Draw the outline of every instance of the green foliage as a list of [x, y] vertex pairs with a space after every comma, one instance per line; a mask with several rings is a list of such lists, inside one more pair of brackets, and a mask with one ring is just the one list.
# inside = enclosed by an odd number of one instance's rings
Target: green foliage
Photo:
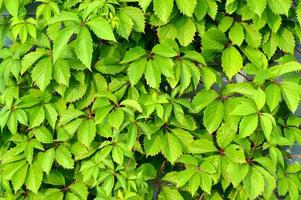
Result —
[[[301, 66], [294, 57], [296, 45], [301, 40], [301, 0], [295, 0], [69, 0], [0, 0], [0, 11], [7, 16], [0, 17], [0, 199], [32, 199], [79, 200], [92, 199], [145, 200], [235, 199], [239, 200], [254, 199], [276, 199], [299, 200], [301, 195], [301, 165], [289, 151], [293, 144], [301, 143], [301, 118], [295, 115], [301, 99]], [[33, 13], [29, 13], [29, 8], [34, 8]]]

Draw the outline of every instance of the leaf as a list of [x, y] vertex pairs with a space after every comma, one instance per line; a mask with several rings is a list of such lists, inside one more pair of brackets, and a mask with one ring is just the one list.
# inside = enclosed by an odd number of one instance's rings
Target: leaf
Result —
[[123, 64], [131, 62], [139, 59], [146, 54], [146, 52], [142, 47], [138, 46], [137, 47], [131, 48], [126, 52], [123, 59], [122, 58], [121, 64]]
[[246, 157], [245, 159], [244, 151], [241, 146], [234, 144], [230, 144], [230, 145], [226, 147], [224, 152], [226, 156], [228, 156], [229, 159], [236, 163], [242, 164], [246, 162]]
[[75, 46], [75, 50], [76, 54], [83, 64], [89, 69], [90, 69], [92, 60], [93, 46], [92, 39], [89, 31], [86, 27], [82, 27], [80, 30], [76, 40]]
[[260, 195], [264, 190], [264, 179], [263, 177], [257, 169], [253, 167], [250, 167], [249, 171], [245, 178], [243, 182], [244, 186], [243, 186], [246, 191], [248, 196], [250, 199], [254, 199]]
[[133, 62], [129, 65], [128, 72], [129, 79], [132, 85], [136, 85], [142, 77], [143, 74], [145, 70], [146, 62], [147, 64], [147, 59], [145, 58], [140, 58], [140, 59], [134, 62]]
[[256, 114], [252, 114], [243, 117], [240, 123], [239, 130], [239, 136], [242, 138], [249, 136], [255, 131], [258, 125], [258, 115]]
[[243, 66], [243, 60], [240, 53], [239, 52], [234, 46], [231, 46], [229, 47], [223, 51], [222, 56], [222, 66], [228, 78], [230, 79], [240, 71]]
[[[244, 180], [244, 179], [248, 173], [249, 169], [249, 166], [246, 164], [242, 164], [230, 163], [227, 167], [226, 169], [229, 177], [228, 177], [230, 181], [233, 185], [235, 187], [237, 187], [240, 182]], [[239, 172], [241, 173], [236, 173]]]
[[36, 50], [25, 55], [24, 56], [22, 59], [21, 64], [21, 75], [22, 75], [35, 63], [42, 57], [45, 55], [46, 55], [46, 51], [43, 49], [36, 49]]
[[55, 154], [55, 158], [58, 163], [58, 164], [67, 169], [71, 169], [74, 168], [74, 162], [72, 158], [72, 156], [70, 152], [65, 146], [65, 145], [62, 144], [56, 149]]
[[169, 188], [171, 187], [163, 186], [158, 198], [158, 200], [184, 200], [184, 199], [179, 192], [175, 189]]
[[127, 100], [123, 100], [120, 104], [121, 105], [123, 105], [127, 107], [132, 108], [136, 110], [141, 113], [142, 111], [142, 109], [140, 105], [136, 100], [130, 99], [125, 99]]
[[131, 18], [126, 14], [122, 12], [120, 12], [118, 13], [119, 23], [117, 27], [117, 33], [121, 36], [126, 39], [128, 39], [131, 32], [133, 28], [134, 24]]
[[139, 9], [135, 7], [129, 6], [121, 8], [121, 11], [126, 14], [132, 19], [134, 26], [133, 28], [138, 32], [144, 32], [145, 26], [145, 18], [143, 12]]
[[189, 17], [192, 17], [192, 15], [197, 4], [197, 1], [195, 0], [175, 0], [176, 3], [178, 8], [180, 11], [180, 12]]
[[201, 187], [206, 193], [211, 194], [212, 181], [210, 177], [210, 176], [205, 173], [200, 173], [201, 181], [200, 185]]
[[42, 153], [38, 156], [40, 156], [40, 161], [42, 170], [47, 174], [49, 175], [50, 171], [52, 167], [55, 156], [55, 149], [53, 148], [48, 149], [45, 153]]
[[161, 148], [163, 154], [167, 159], [169, 161], [173, 164], [182, 154], [182, 146], [179, 140], [173, 134], [169, 133], [167, 133], [163, 138]]
[[285, 101], [290, 111], [294, 113], [296, 111], [300, 101], [300, 93], [301, 89], [299, 85], [292, 82], [287, 82], [289, 81], [285, 82], [284, 82], [280, 85], [281, 91], [283, 95]]
[[29, 164], [27, 163], [25, 164], [19, 169], [15, 172], [11, 179], [13, 186], [15, 191], [17, 191], [21, 188], [25, 181], [28, 169]]
[[223, 103], [218, 101], [214, 101], [207, 106], [204, 112], [204, 115], [203, 119], [206, 129], [210, 134], [217, 130], [221, 123], [224, 117], [224, 107]]
[[248, 102], [244, 102], [239, 104], [233, 109], [233, 111], [228, 114], [232, 115], [239, 116], [244, 116], [257, 113], [257, 108], [252, 103]]
[[46, 127], [42, 126], [33, 130], [35, 136], [38, 141], [44, 143], [52, 143], [53, 141], [53, 137], [49, 130]]
[[71, 76], [70, 69], [68, 62], [64, 60], [60, 59], [54, 64], [53, 71], [53, 78], [60, 84], [62, 84], [68, 86], [69, 84], [69, 80]]
[[261, 16], [266, 7], [267, 3], [267, 0], [247, 0], [247, 3], [251, 10], [259, 16]]
[[112, 159], [117, 163], [120, 165], [124, 164], [123, 163], [123, 159], [124, 157], [122, 149], [118, 146], [115, 146], [112, 151]]
[[9, 13], [14, 17], [18, 17], [19, 4], [19, 0], [4, 0], [5, 6]]
[[290, 0], [267, 0], [268, 4], [272, 11], [276, 14], [281, 14], [288, 15], [289, 8], [291, 7], [292, 1]]
[[101, 17], [96, 17], [87, 22], [87, 24], [89, 27], [97, 36], [98, 37], [105, 40], [115, 41], [116, 42], [115, 36], [114, 36], [112, 28], [110, 24], [106, 20]]
[[272, 133], [273, 123], [271, 119], [267, 114], [264, 113], [260, 115], [260, 118], [261, 126], [266, 138], [269, 140], [270, 139], [271, 131]]
[[259, 88], [260, 89], [257, 89], [253, 97], [253, 98], [258, 110], [261, 110], [265, 104], [266, 100], [266, 96], [263, 90]]
[[243, 43], [244, 39], [244, 30], [241, 24], [236, 22], [235, 22], [233, 26], [231, 28], [229, 33], [229, 37], [231, 40], [233, 45], [234, 44], [239, 46]]
[[55, 127], [58, 115], [57, 112], [54, 107], [50, 104], [44, 104], [44, 110], [46, 118], [48, 122], [52, 128], [53, 130], [54, 128]]
[[[176, 23], [176, 28], [179, 30], [181, 30], [181, 32], [178, 32], [177, 37], [179, 41], [182, 46], [186, 46], [192, 42], [194, 38], [196, 31], [196, 27], [194, 23], [191, 19], [192, 18], [185, 17], [181, 17]], [[166, 0], [168, 1], [170, 0]]]
[[155, 13], [163, 22], [167, 22], [168, 19], [171, 14], [173, 7], [174, 0], [164, 0], [166, 1], [158, 0], [153, 0], [154, 9]]
[[90, 147], [90, 145], [94, 138], [96, 134], [96, 127], [94, 123], [94, 120], [88, 119], [90, 120], [84, 120], [79, 127], [78, 132], [78, 139], [80, 142], [88, 147]]
[[89, 195], [87, 187], [82, 183], [81, 182], [77, 182], [75, 183], [70, 185], [69, 188], [73, 193], [77, 195], [77, 196], [80, 200], [83, 199], [87, 199], [88, 197], [88, 193]]
[[110, 125], [116, 129], [119, 129], [121, 125], [123, 122], [124, 118], [124, 114], [122, 110], [121, 109], [117, 109], [113, 111], [108, 115], [108, 121]]
[[217, 150], [217, 149], [213, 143], [214, 142], [208, 139], [202, 138], [195, 140], [189, 147], [188, 145], [188, 150], [190, 153], [197, 154], [201, 154], [205, 153], [216, 152]]
[[158, 154], [161, 150], [161, 144], [163, 139], [163, 135], [161, 134], [153, 134], [151, 137], [151, 138], [144, 137], [144, 143], [143, 141], [145, 151], [147, 156], [152, 156]]
[[206, 90], [204, 89], [200, 91], [194, 97], [192, 101], [192, 106], [195, 112], [199, 112], [206, 107], [218, 97], [218, 94], [213, 90]]
[[29, 120], [30, 127], [33, 128], [39, 126], [44, 121], [45, 117], [45, 115], [43, 107], [39, 106], [35, 108], [30, 115]]
[[32, 71], [31, 76], [35, 84], [43, 91], [44, 91], [49, 84], [52, 78], [52, 63], [50, 59], [48, 58], [43, 58], [36, 64]]
[[148, 61], [146, 64], [146, 68], [144, 74], [145, 74], [145, 78], [147, 83], [151, 88], [158, 89], [161, 82], [161, 73], [160, 69], [157, 65], [153, 65], [151, 61]]
[[35, 193], [37, 193], [39, 189], [42, 182], [43, 176], [42, 170], [39, 164], [40, 163], [35, 162], [29, 167], [28, 174], [26, 177], [26, 179], [25, 184], [28, 189]]
[[278, 47], [283, 51], [292, 54], [294, 54], [295, 45], [295, 41], [294, 36], [289, 30], [285, 29], [283, 29], [283, 30], [278, 37]]
[[53, 62], [56, 63], [56, 62], [63, 54], [63, 52], [67, 47], [68, 42], [76, 30], [76, 28], [72, 26], [70, 27], [64, 28], [64, 29], [58, 32], [54, 40], [53, 49]]

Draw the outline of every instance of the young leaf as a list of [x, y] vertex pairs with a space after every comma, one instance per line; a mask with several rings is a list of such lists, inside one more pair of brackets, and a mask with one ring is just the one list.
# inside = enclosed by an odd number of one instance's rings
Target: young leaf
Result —
[[153, 0], [154, 10], [156, 14], [163, 22], [167, 22], [168, 19], [171, 14], [173, 7], [174, 0], [164, 0], [166, 1], [158, 0]]
[[166, 134], [162, 139], [162, 144], [161, 149], [163, 154], [167, 159], [169, 161], [173, 164], [177, 159], [178, 158], [182, 155], [182, 146], [180, 142], [177, 137], [170, 133], [166, 133]]
[[192, 17], [192, 15], [196, 6], [197, 2], [196, 0], [175, 0], [176, 3], [178, 8], [179, 8], [180, 12], [189, 17]]
[[258, 115], [256, 114], [252, 114], [243, 117], [240, 123], [239, 130], [239, 134], [241, 138], [243, 138], [251, 135], [256, 129], [258, 125]]
[[67, 169], [72, 169], [74, 166], [74, 162], [72, 158], [72, 156], [70, 152], [65, 146], [66, 145], [61, 144], [56, 150], [55, 154], [55, 158], [58, 163], [58, 164]]
[[88, 147], [90, 147], [90, 145], [94, 138], [96, 134], [96, 127], [93, 120], [89, 119], [91, 120], [84, 120], [79, 127], [78, 132], [78, 139], [80, 142]]
[[96, 17], [87, 22], [87, 24], [89, 27], [97, 36], [98, 37], [105, 40], [115, 41], [116, 43], [115, 35], [114, 37], [113, 31], [110, 24], [106, 20], [101, 17]]
[[221, 123], [224, 117], [224, 106], [222, 102], [218, 101], [214, 101], [207, 106], [204, 112], [204, 116], [203, 119], [206, 129], [210, 134], [217, 130]]
[[81, 27], [81, 28], [77, 37], [75, 47], [75, 51], [78, 57], [85, 66], [89, 69], [91, 68], [92, 57], [93, 49], [93, 45], [91, 36], [89, 30], [85, 27]]
[[46, 88], [49, 84], [52, 78], [52, 63], [50, 59], [48, 58], [43, 58], [37, 63], [32, 71], [32, 73], [31, 75], [34, 82], [42, 91], [46, 89]]

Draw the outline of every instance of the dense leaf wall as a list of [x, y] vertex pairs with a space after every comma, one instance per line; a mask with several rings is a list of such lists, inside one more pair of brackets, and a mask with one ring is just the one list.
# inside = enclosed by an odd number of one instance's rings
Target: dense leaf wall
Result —
[[[300, 102], [301, 94], [300, 65], [294, 56], [296, 45], [301, 37], [301, 1], [292, 0], [43, 0], [0, 0], [0, 7], [5, 14], [0, 21], [0, 199], [53, 199], [57, 200], [114, 199], [142, 200], [147, 199], [173, 200], [208, 199], [300, 199], [301, 165], [294, 161], [301, 156], [290, 154], [290, 148], [297, 143], [301, 143], [301, 118], [295, 114]], [[13, 41], [10, 45], [5, 45], [7, 40]]]

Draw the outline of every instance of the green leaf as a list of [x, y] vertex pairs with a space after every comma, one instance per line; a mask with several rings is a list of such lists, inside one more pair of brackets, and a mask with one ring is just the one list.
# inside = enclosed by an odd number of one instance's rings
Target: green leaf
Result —
[[25, 184], [28, 189], [35, 193], [37, 193], [39, 189], [42, 182], [43, 177], [43, 173], [41, 167], [40, 168], [40, 163], [36, 162], [35, 162], [29, 167], [28, 174], [26, 177], [26, 179]]
[[112, 159], [117, 163], [120, 165], [124, 164], [123, 163], [123, 159], [124, 157], [122, 149], [118, 146], [115, 146], [112, 151]]
[[22, 75], [35, 63], [43, 56], [46, 55], [46, 51], [43, 49], [36, 49], [36, 51], [31, 52], [27, 54], [22, 58], [21, 67], [21, 73]]
[[120, 104], [121, 105], [123, 105], [127, 107], [132, 108], [138, 111], [138, 112], [142, 112], [142, 109], [139, 103], [138, 102], [138, 101], [131, 99], [125, 99], [127, 100], [123, 100]]
[[250, 102], [243, 102], [239, 104], [233, 109], [233, 111], [228, 114], [232, 115], [239, 116], [244, 116], [257, 113], [257, 108]]
[[239, 136], [242, 138], [249, 136], [255, 131], [258, 125], [258, 115], [256, 114], [252, 114], [243, 117], [240, 123], [239, 130]]
[[229, 156], [227, 157], [233, 161], [233, 162], [241, 164], [246, 162], [246, 157], [245, 159], [244, 151], [241, 146], [234, 144], [232, 144], [230, 145], [225, 148], [225, 152], [224, 152], [226, 156]]
[[[176, 23], [176, 28], [177, 28], [179, 32], [178, 31], [177, 37], [179, 41], [182, 46], [186, 46], [190, 44], [193, 40], [196, 32], [196, 27], [194, 23], [191, 19], [192, 18], [186, 17], [181, 17]], [[179, 31], [180, 30], [182, 31]]]
[[184, 199], [179, 192], [175, 189], [170, 188], [166, 186], [163, 186], [158, 198], [158, 200], [184, 200]]
[[128, 72], [129, 79], [132, 85], [136, 85], [142, 77], [143, 74], [145, 70], [146, 62], [147, 64], [147, 59], [143, 57], [138, 60], [134, 62], [133, 62], [129, 65]]
[[163, 22], [167, 22], [168, 19], [171, 14], [173, 7], [174, 0], [164, 0], [166, 1], [158, 0], [153, 0], [154, 9], [155, 13]]
[[270, 84], [266, 89], [265, 94], [266, 92], [266, 96], [267, 104], [269, 107], [272, 112], [279, 104], [281, 99], [281, 91], [279, 86], [274, 84]]
[[180, 11], [180, 12], [189, 17], [192, 17], [192, 15], [196, 6], [197, 2], [196, 0], [175, 0], [176, 3], [178, 8]]
[[300, 101], [301, 97], [300, 98], [301, 89], [299, 85], [295, 83], [286, 81], [287, 82], [284, 82], [280, 85], [281, 91], [283, 95], [285, 101], [290, 111], [294, 113], [296, 111]]
[[163, 135], [161, 134], [153, 134], [150, 139], [146, 137], [144, 137], [144, 143], [143, 141], [145, 151], [147, 156], [152, 156], [158, 154], [160, 152], [162, 144], [161, 146], [161, 144], [163, 139]]
[[87, 187], [82, 183], [81, 182], [77, 182], [73, 184], [72, 184], [68, 187], [71, 191], [72, 192], [77, 195], [77, 196], [80, 200], [85, 199], [89, 198], [88, 197], [88, 193], [89, 195]]
[[255, 96], [252, 96], [253, 99], [257, 107], [258, 111], [262, 109], [265, 104], [266, 100], [266, 96], [263, 90], [259, 88], [260, 89], [257, 89], [254, 95]]
[[4, 0], [5, 6], [9, 13], [14, 17], [18, 17], [19, 4], [19, 0]]
[[54, 128], [55, 127], [58, 115], [57, 112], [53, 106], [54, 105], [48, 104], [44, 104], [44, 109], [46, 118], [48, 122], [52, 128], [53, 130]]
[[212, 181], [210, 177], [210, 176], [205, 173], [200, 173], [201, 181], [200, 185], [201, 187], [206, 193], [211, 194]]
[[203, 119], [206, 129], [210, 134], [217, 130], [221, 123], [224, 117], [224, 106], [222, 102], [218, 101], [214, 101], [207, 106], [204, 112], [204, 116]]
[[259, 16], [261, 16], [266, 7], [267, 3], [267, 0], [247, 0], [247, 3], [251, 10]]
[[63, 55], [63, 52], [67, 47], [68, 42], [76, 30], [75, 27], [71, 26], [73, 27], [68, 27], [59, 32], [56, 36], [54, 41], [53, 48], [53, 62], [55, 63], [58, 59], [59, 58]]
[[234, 44], [239, 46], [243, 43], [244, 39], [244, 30], [241, 24], [237, 22], [235, 22], [233, 26], [231, 28], [229, 33], [229, 37], [231, 40], [233, 45]]
[[134, 24], [134, 30], [138, 32], [144, 32], [145, 26], [145, 18], [143, 12], [138, 8], [130, 6], [129, 6], [121, 8], [121, 12], [122, 12], [129, 16], [132, 20]]
[[139, 59], [146, 54], [146, 52], [142, 47], [136, 46], [138, 47], [131, 48], [128, 50], [124, 56], [124, 57], [121, 62], [122, 64], [131, 62]]
[[72, 158], [72, 156], [70, 152], [65, 146], [65, 145], [62, 144], [56, 149], [55, 154], [55, 158], [58, 163], [58, 164], [67, 169], [72, 169], [74, 166], [74, 162]]
[[260, 114], [260, 118], [261, 126], [266, 138], [267, 138], [269, 141], [270, 137], [272, 131], [273, 125], [273, 121], [272, 121], [270, 116], [265, 113], [261, 113], [263, 114]]
[[79, 127], [78, 132], [78, 139], [80, 142], [88, 147], [90, 147], [90, 145], [94, 138], [96, 134], [96, 127], [94, 123], [94, 120], [88, 119], [90, 120], [84, 120]]
[[101, 17], [96, 17], [87, 22], [87, 24], [89, 27], [97, 36], [98, 37], [105, 40], [115, 41], [116, 42], [115, 36], [114, 36], [112, 28], [110, 24], [106, 20]]
[[243, 66], [243, 60], [241, 55], [237, 49], [233, 46], [231, 46], [229, 47], [223, 51], [222, 56], [222, 66], [228, 78], [230, 79], [240, 71]]
[[166, 133], [166, 135], [161, 139], [163, 139], [161, 149], [163, 154], [167, 159], [169, 161], [173, 164], [182, 154], [182, 147], [181, 143], [178, 139], [178, 138], [174, 136], [174, 135], [170, 133]]
[[206, 90], [204, 89], [200, 91], [194, 97], [192, 101], [192, 106], [195, 112], [197, 112], [197, 113], [204, 109], [206, 107], [218, 97], [218, 94], [213, 90]]
[[52, 78], [52, 61], [48, 58], [43, 58], [37, 63], [32, 71], [31, 75], [34, 82], [42, 91], [46, 89], [46, 88], [49, 84]]
[[243, 181], [246, 176], [247, 175], [249, 170], [249, 166], [247, 164], [243, 164], [229, 163], [229, 164], [226, 169], [229, 176], [230, 177], [228, 177], [230, 181], [233, 185], [235, 187], [242, 181]]
[[45, 153], [42, 153], [38, 156], [40, 156], [40, 161], [42, 170], [47, 174], [49, 174], [53, 164], [55, 157], [55, 149], [53, 148], [48, 149]]
[[117, 109], [113, 111], [108, 115], [108, 121], [110, 125], [116, 129], [119, 129], [122, 123], [123, 123], [124, 117], [124, 111], [123, 113], [122, 109]]
[[81, 28], [77, 37], [75, 45], [75, 50], [76, 54], [83, 64], [89, 69], [90, 69], [92, 60], [93, 46], [92, 39], [89, 30], [85, 27], [81, 27]]
[[45, 115], [43, 107], [39, 106], [35, 108], [30, 115], [29, 122], [31, 128], [33, 128], [39, 126], [44, 121], [45, 117]]
[[243, 182], [244, 186], [243, 186], [246, 191], [248, 196], [250, 199], [254, 199], [260, 195], [264, 190], [264, 179], [260, 172], [255, 168], [253, 167], [251, 167]]
[[295, 45], [295, 41], [294, 36], [289, 30], [285, 29], [284, 28], [278, 37], [278, 47], [283, 51], [292, 54], [294, 54]]
[[42, 126], [33, 130], [35, 136], [38, 141], [44, 143], [52, 143], [53, 141], [53, 137], [49, 130], [46, 127]]
[[145, 78], [147, 83], [151, 88], [158, 89], [161, 82], [161, 72], [159, 67], [157, 66], [159, 65], [153, 65], [151, 61], [148, 61], [146, 64], [146, 68], [144, 74], [145, 74]]
[[28, 169], [29, 164], [27, 163], [25, 164], [19, 169], [15, 172], [11, 179], [13, 186], [15, 191], [17, 191], [21, 188], [25, 181]]
[[213, 145], [213, 141], [208, 139], [202, 138], [194, 141], [188, 148], [188, 150], [190, 153], [197, 154], [207, 153], [214, 152], [218, 151], [214, 144]]
[[68, 62], [64, 60], [60, 59], [54, 64], [53, 69], [53, 78], [60, 84], [62, 84], [68, 86], [69, 84], [69, 80], [71, 76], [70, 69]]
[[272, 11], [276, 14], [281, 14], [288, 15], [289, 8], [291, 7], [292, 1], [290, 0], [267, 0], [268, 4]]
[[132, 19], [126, 14], [122, 12], [120, 12], [118, 13], [119, 23], [117, 27], [117, 33], [121, 36], [126, 39], [128, 39], [131, 32], [133, 28], [134, 24]]

